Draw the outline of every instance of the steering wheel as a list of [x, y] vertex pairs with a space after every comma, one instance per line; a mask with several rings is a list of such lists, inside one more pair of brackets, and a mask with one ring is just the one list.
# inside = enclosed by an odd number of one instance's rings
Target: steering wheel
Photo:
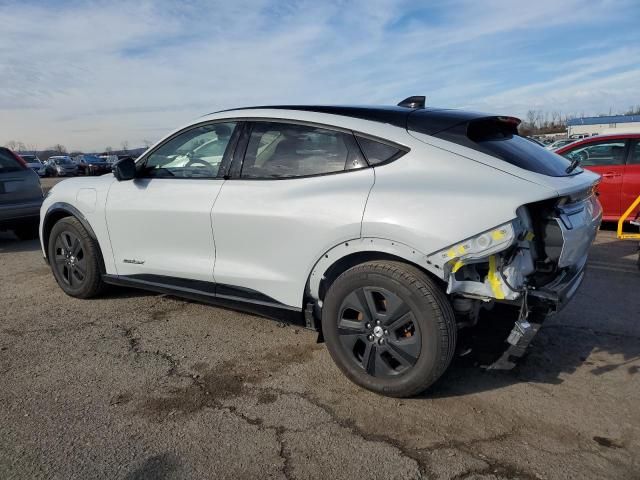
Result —
[[589, 151], [585, 149], [578, 152], [577, 155], [578, 156], [581, 163], [584, 163], [589, 160], [590, 156]]
[[201, 166], [206, 168], [204, 169], [208, 170], [208, 172], [207, 176], [214, 176], [218, 173], [217, 172], [211, 164], [201, 159], [196, 158], [191, 160], [185, 165], [185, 168], [189, 168], [195, 166]]

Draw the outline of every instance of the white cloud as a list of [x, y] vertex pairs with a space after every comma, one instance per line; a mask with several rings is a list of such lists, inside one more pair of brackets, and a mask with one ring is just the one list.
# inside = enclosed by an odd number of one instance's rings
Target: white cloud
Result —
[[[639, 77], [632, 60], [638, 57], [638, 49], [620, 47], [610, 54], [594, 56], [587, 48], [567, 62], [544, 58], [549, 46], [539, 42], [549, 28], [571, 27], [605, 21], [626, 8], [618, 3], [566, 1], [541, 0], [530, 6], [519, 2], [459, 0], [445, 3], [430, 2], [430, 12], [405, 19], [402, 14], [416, 11], [413, 2], [399, 0], [317, 1], [271, 2], [266, 0], [162, 2], [75, 2], [38, 6], [19, 1], [0, 5], [0, 144], [13, 139], [44, 147], [61, 142], [71, 148], [100, 149], [127, 140], [131, 146], [155, 139], [182, 123], [213, 110], [235, 106], [275, 103], [393, 103], [410, 94], [426, 93], [432, 105], [483, 108], [522, 115], [530, 108], [552, 109], [560, 105], [568, 111], [598, 113], [603, 105], [621, 108], [637, 102], [633, 88]], [[531, 69], [531, 77], [517, 70]]]

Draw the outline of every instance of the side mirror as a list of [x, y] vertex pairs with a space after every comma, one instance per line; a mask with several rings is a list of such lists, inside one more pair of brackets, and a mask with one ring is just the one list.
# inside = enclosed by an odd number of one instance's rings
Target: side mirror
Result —
[[134, 160], [130, 158], [125, 158], [115, 163], [113, 167], [113, 172], [115, 177], [118, 181], [122, 181], [131, 180], [135, 178], [136, 172], [136, 166]]

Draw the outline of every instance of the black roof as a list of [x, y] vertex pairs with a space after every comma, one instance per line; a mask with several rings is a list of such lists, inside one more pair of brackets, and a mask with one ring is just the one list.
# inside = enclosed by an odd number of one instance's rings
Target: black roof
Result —
[[305, 111], [340, 115], [388, 124], [425, 134], [432, 135], [460, 124], [464, 124], [476, 119], [496, 117], [496, 115], [477, 112], [451, 109], [421, 108], [414, 109], [396, 106], [348, 106], [318, 105], [277, 105], [273, 106], [256, 106], [225, 110], [221, 112], [252, 109], [280, 109]]

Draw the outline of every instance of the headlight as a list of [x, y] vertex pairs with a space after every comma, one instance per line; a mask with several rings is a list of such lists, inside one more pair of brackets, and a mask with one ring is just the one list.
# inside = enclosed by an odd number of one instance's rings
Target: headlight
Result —
[[492, 254], [503, 250], [509, 247], [515, 239], [516, 235], [513, 222], [509, 222], [453, 245], [428, 256], [428, 261], [440, 268], [447, 268], [454, 272], [463, 266], [465, 262], [468, 262], [479, 259], [484, 259]]

